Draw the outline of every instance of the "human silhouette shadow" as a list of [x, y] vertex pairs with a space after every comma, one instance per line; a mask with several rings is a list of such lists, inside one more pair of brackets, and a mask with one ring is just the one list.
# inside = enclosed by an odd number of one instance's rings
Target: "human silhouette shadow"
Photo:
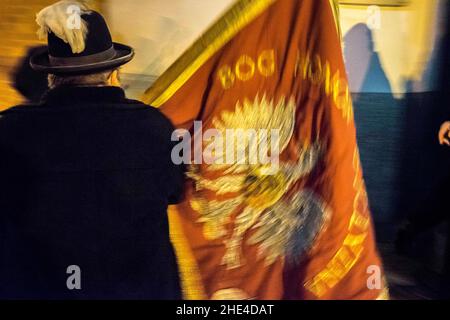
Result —
[[32, 69], [30, 65], [30, 59], [33, 55], [47, 48], [44, 46], [35, 46], [29, 48], [27, 52], [19, 61], [13, 70], [10, 75], [13, 87], [25, 98], [27, 102], [32, 103], [38, 103], [41, 99], [42, 95], [48, 90], [48, 82], [46, 74], [37, 72]]
[[348, 31], [344, 38], [344, 52], [349, 82], [350, 92], [376, 93], [392, 93], [391, 86], [382, 66], [378, 53], [374, 51], [374, 44], [372, 31], [364, 24], [361, 23], [356, 25]]
[[400, 101], [394, 98], [389, 81], [383, 69], [378, 53], [374, 51], [374, 44], [372, 32], [365, 24], [356, 24], [344, 37], [344, 53], [350, 88], [354, 102], [355, 122], [357, 129], [358, 146], [360, 150], [362, 165], [372, 212], [376, 225], [376, 229], [379, 234], [378, 239], [388, 241], [394, 237], [396, 230], [392, 229], [392, 222], [397, 219], [396, 202], [398, 191], [397, 170], [401, 170], [400, 165], [402, 126], [400, 125], [403, 117], [403, 112], [399, 105]]

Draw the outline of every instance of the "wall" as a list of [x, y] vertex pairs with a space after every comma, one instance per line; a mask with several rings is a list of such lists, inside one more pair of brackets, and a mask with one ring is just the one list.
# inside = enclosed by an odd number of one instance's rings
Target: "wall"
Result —
[[[439, 0], [411, 0], [409, 6], [397, 7], [375, 7], [344, 5], [340, 6], [342, 32], [343, 31], [346, 55], [350, 76], [352, 92], [393, 92], [398, 98], [403, 93], [412, 91], [417, 92], [433, 90], [435, 84], [430, 74], [436, 71], [435, 50], [442, 34], [438, 33], [440, 22], [438, 14]], [[370, 53], [375, 53], [379, 59], [380, 65], [388, 81], [388, 87], [376, 72], [378, 70], [369, 70]], [[365, 87], [363, 81], [371, 71], [374, 83]], [[409, 86], [408, 82], [414, 82], [414, 86]]]
[[123, 1], [119, 0], [106, 0], [105, 5], [107, 18], [115, 39], [132, 45], [136, 50], [136, 58], [123, 70], [128, 73], [155, 76], [159, 75], [173, 63], [201, 34], [214, 20], [218, 18], [234, 0], [154, 0], [150, 1], [146, 0]]
[[392, 229], [391, 234], [395, 233], [396, 223], [410, 214], [423, 214], [424, 207], [430, 207], [429, 198], [439, 179], [438, 171], [442, 169], [440, 149], [437, 143], [437, 133], [441, 120], [438, 115], [445, 106], [440, 105], [437, 90], [445, 18], [444, 1], [426, 0], [411, 0], [409, 6], [396, 8], [380, 6], [378, 27], [376, 24], [374, 12], [363, 6], [341, 6], [341, 22], [343, 34], [344, 52], [351, 89], [353, 96], [358, 139], [367, 188], [373, 214], [376, 221]]

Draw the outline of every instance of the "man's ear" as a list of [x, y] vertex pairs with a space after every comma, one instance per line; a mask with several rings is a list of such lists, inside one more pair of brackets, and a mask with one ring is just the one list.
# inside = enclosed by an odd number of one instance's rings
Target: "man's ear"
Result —
[[120, 85], [119, 71], [120, 70], [116, 69], [111, 74], [109, 78], [109, 85], [114, 86], [120, 87], [121, 83]]

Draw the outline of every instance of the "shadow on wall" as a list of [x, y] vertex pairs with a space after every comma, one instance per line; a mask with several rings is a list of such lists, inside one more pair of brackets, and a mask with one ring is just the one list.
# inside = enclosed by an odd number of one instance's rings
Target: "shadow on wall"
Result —
[[398, 217], [396, 202], [399, 196], [398, 179], [398, 172], [401, 168], [401, 152], [402, 123], [404, 116], [404, 109], [400, 107], [401, 101], [394, 98], [389, 81], [382, 67], [378, 53], [374, 51], [372, 31], [364, 24], [357, 24], [344, 36], [344, 52], [350, 87], [353, 97], [358, 141], [368, 194], [374, 219], [381, 234], [386, 235], [383, 225], [391, 225]]
[[402, 99], [396, 99], [393, 95], [390, 84], [381, 64], [378, 53], [374, 51], [372, 32], [365, 24], [357, 24], [344, 36], [344, 52], [350, 87], [353, 96], [358, 140], [370, 204], [377, 227], [378, 238], [382, 241], [392, 241], [401, 222], [405, 217], [416, 214], [427, 215], [434, 209], [430, 195], [436, 192], [448, 169], [449, 151], [439, 146], [437, 142], [437, 134], [440, 124], [445, 120], [443, 116], [450, 108], [443, 105], [443, 100], [438, 91], [425, 91], [434, 89], [437, 76], [438, 62], [444, 57], [441, 43], [437, 45], [431, 56], [421, 81], [405, 80], [406, 92]]
[[378, 53], [374, 51], [374, 47], [372, 31], [368, 28], [366, 24], [361, 23], [356, 25], [348, 31], [344, 38], [344, 50], [345, 60], [347, 64], [347, 70], [349, 79], [350, 91], [356, 93], [356, 92], [373, 93], [390, 93], [392, 92], [390, 83], [382, 67]]
[[29, 48], [27, 52], [23, 58], [19, 59], [18, 63], [15, 67], [10, 74], [10, 77], [12, 85], [25, 99], [28, 102], [34, 103], [38, 103], [43, 95], [48, 89], [48, 84], [47, 75], [42, 73], [37, 72], [32, 69], [30, 65], [30, 59], [34, 54], [43, 50], [46, 46], [35, 46]]

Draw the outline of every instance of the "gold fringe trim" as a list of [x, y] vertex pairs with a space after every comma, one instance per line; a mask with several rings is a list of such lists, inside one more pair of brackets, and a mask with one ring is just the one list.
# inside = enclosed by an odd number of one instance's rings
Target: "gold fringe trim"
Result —
[[180, 275], [181, 284], [184, 300], [206, 300], [207, 298], [202, 284], [201, 277], [197, 264], [184, 233], [181, 222], [179, 218], [179, 213], [176, 206], [170, 206], [168, 210], [170, 233], [170, 238], [175, 250], [177, 258]]
[[337, 30], [338, 33], [340, 38], [342, 39], [342, 32], [341, 30], [339, 16], [340, 18], [339, 9], [339, 4], [338, 0], [329, 0], [331, 5], [335, 21]]
[[388, 287], [387, 286], [386, 284], [384, 288], [379, 295], [376, 300], [390, 300], [390, 296]]
[[340, 248], [323, 270], [322, 270], [311, 279], [305, 283], [305, 288], [311, 292], [319, 298], [323, 296], [343, 279], [353, 267], [359, 259], [364, 249], [364, 242], [367, 236], [367, 230], [370, 225], [370, 220], [368, 216], [358, 210], [358, 202], [366, 195], [363, 182], [360, 176], [360, 170], [359, 153], [357, 148], [355, 148], [353, 159], [353, 164], [355, 171], [355, 176], [353, 184], [356, 191], [353, 207], [353, 212], [350, 220], [348, 229], [349, 231]]

